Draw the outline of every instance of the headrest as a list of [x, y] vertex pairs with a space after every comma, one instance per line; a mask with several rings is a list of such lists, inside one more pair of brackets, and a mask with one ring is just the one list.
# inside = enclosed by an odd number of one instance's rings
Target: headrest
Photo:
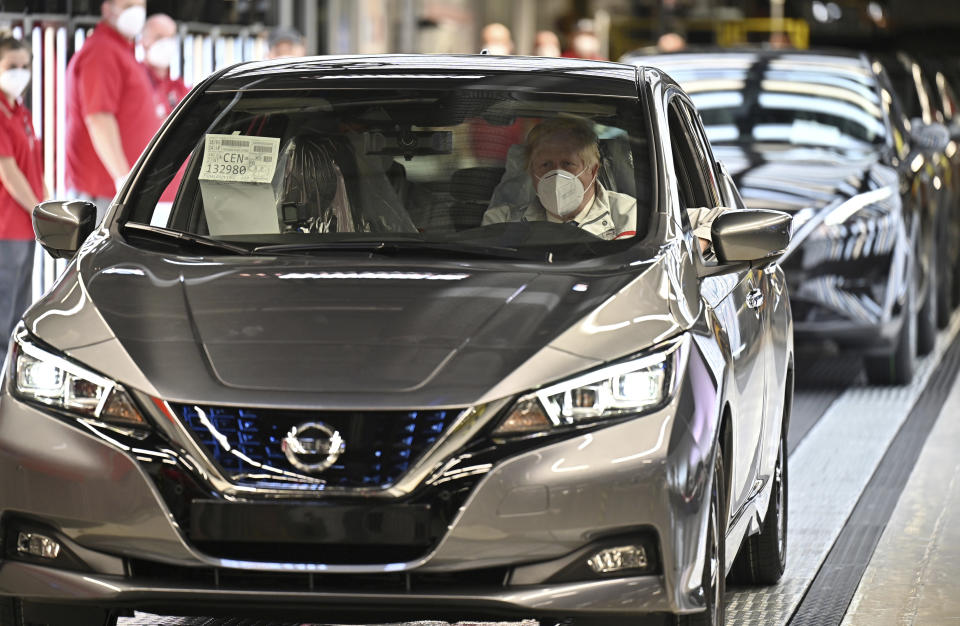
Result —
[[486, 203], [490, 200], [494, 190], [504, 174], [505, 169], [496, 167], [472, 167], [458, 170], [453, 173], [451, 180], [451, 194], [459, 201], [465, 202]]
[[302, 135], [290, 139], [284, 147], [281, 160], [284, 164], [280, 188], [280, 205], [291, 204], [302, 206], [308, 203], [321, 211], [328, 208], [337, 192], [339, 177], [335, 161], [336, 147], [329, 138], [318, 135]]

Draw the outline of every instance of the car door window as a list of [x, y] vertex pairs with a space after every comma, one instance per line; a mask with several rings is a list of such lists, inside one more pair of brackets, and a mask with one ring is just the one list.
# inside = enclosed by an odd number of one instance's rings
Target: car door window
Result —
[[[672, 99], [668, 108], [668, 120], [676, 179], [677, 183], [681, 225], [684, 233], [690, 233], [693, 229], [688, 213], [689, 209], [704, 207], [710, 208], [721, 206], [720, 196], [711, 154], [707, 140], [695, 112], [689, 103], [678, 96]], [[694, 246], [695, 254], [702, 256], [699, 246]]]
[[701, 207], [714, 207], [719, 205], [719, 196], [711, 164], [711, 157], [692, 117], [689, 105], [676, 97], [670, 103], [668, 111], [668, 120], [681, 209]]

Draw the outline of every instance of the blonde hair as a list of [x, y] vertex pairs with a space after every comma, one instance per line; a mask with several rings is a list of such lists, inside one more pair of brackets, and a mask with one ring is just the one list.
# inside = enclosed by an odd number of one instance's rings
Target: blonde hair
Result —
[[600, 157], [597, 134], [593, 131], [591, 123], [580, 118], [570, 117], [558, 117], [545, 120], [530, 130], [526, 138], [524, 154], [526, 166], [529, 171], [533, 153], [540, 144], [547, 139], [566, 138], [574, 145], [578, 153], [588, 167], [600, 163]]

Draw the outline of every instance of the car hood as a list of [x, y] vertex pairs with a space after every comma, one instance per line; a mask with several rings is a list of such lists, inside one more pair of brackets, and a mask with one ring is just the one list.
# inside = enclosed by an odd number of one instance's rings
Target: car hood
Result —
[[179, 257], [143, 251], [100, 233], [101, 242], [89, 245], [51, 292], [27, 314], [27, 325], [40, 339], [104, 373], [146, 393], [173, 401], [315, 406], [321, 395], [326, 406], [457, 406], [509, 395], [636, 351], [680, 330], [671, 311], [670, 284], [659, 260], [624, 271], [599, 270], [567, 273], [532, 264], [385, 258], [353, 253], [330, 256], [243, 257]]
[[807, 208], [818, 210], [831, 204], [839, 198], [843, 199], [867, 190], [869, 172], [879, 164], [876, 153], [868, 151], [858, 152], [829, 150], [824, 148], [795, 146], [784, 144], [748, 144], [722, 145], [713, 146], [716, 158], [724, 163], [749, 208], [776, 209], [792, 213]]

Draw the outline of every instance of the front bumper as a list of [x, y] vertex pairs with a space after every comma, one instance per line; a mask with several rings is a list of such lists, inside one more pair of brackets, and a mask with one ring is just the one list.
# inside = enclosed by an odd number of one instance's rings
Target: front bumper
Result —
[[[902, 306], [897, 306], [886, 320], [873, 322], [865, 322], [835, 317], [829, 319], [817, 318], [811, 321], [794, 322], [794, 338], [796, 342], [804, 343], [828, 340], [833, 342], [842, 349], [849, 350], [865, 355], [887, 355], [895, 348], [904, 320]], [[806, 303], [790, 303], [803, 311], [806, 307]]]
[[[289, 604], [306, 609], [321, 606], [355, 617], [372, 615], [434, 617], [610, 614], [697, 612], [703, 605], [700, 582], [717, 409], [716, 387], [695, 349], [689, 357], [695, 366], [682, 368], [678, 390], [669, 405], [657, 412], [544, 444], [495, 463], [477, 483], [441, 539], [426, 555], [413, 561], [364, 564], [245, 560], [212, 556], [191, 543], [143, 466], [156, 451], [128, 446], [95, 430], [3, 395], [0, 405], [0, 474], [11, 477], [0, 484], [3, 525], [25, 520], [52, 528], [85, 564], [76, 571], [9, 559], [0, 566], [0, 588], [5, 593], [47, 602], [88, 602], [144, 609], [186, 606], [227, 607]], [[659, 561], [655, 572], [633, 577], [559, 581], [571, 562], [597, 541], [631, 533], [651, 537]], [[477, 587], [442, 578], [500, 568], [504, 576]], [[376, 591], [358, 591], [359, 576], [379, 587]], [[175, 582], [185, 571], [198, 574], [188, 585]], [[398, 589], [385, 584], [399, 576], [403, 583]], [[164, 569], [179, 573], [170, 577], [155, 573]]]
[[510, 619], [590, 616], [592, 625], [600, 623], [606, 613], [614, 619], [626, 605], [634, 612], [665, 617], [671, 609], [663, 599], [664, 582], [657, 577], [622, 579], [498, 590], [464, 587], [454, 592], [446, 591], [394, 593], [332, 592], [321, 590], [298, 592], [248, 587], [205, 587], [118, 576], [83, 574], [23, 563], [8, 562], [0, 566], [0, 589], [15, 589], [22, 597], [73, 604], [88, 604], [102, 607], [135, 609], [160, 613], [208, 615], [226, 607], [245, 615], [261, 614], [275, 618], [285, 616], [296, 617], [322, 611], [324, 620], [359, 620], [366, 621], [432, 619]]
[[[782, 265], [788, 280], [793, 316], [795, 340], [801, 341], [832, 340], [842, 348], [855, 350], [865, 354], [887, 354], [895, 347], [903, 322], [904, 301], [907, 293], [909, 270], [912, 266], [908, 241], [903, 237], [886, 254], [856, 258], [823, 260], [822, 242], [805, 242]], [[836, 254], [848, 247], [837, 242]]]

